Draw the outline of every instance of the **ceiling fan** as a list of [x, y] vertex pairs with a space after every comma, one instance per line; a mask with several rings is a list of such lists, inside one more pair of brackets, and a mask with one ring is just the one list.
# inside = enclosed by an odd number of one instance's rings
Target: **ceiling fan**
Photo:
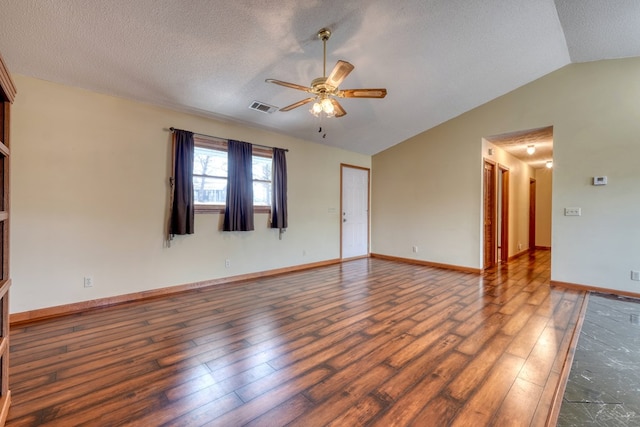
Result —
[[371, 89], [348, 89], [340, 90], [339, 86], [355, 67], [347, 61], [339, 60], [329, 75], [326, 75], [326, 43], [331, 35], [331, 31], [325, 27], [318, 32], [318, 36], [323, 42], [324, 51], [323, 56], [323, 77], [318, 77], [312, 81], [309, 87], [273, 79], [266, 79], [266, 82], [272, 83], [310, 93], [315, 96], [307, 98], [287, 106], [280, 109], [280, 111], [289, 111], [306, 104], [315, 101], [310, 111], [317, 116], [323, 112], [330, 117], [341, 117], [347, 114], [336, 98], [383, 98], [387, 95], [387, 90], [383, 88]]

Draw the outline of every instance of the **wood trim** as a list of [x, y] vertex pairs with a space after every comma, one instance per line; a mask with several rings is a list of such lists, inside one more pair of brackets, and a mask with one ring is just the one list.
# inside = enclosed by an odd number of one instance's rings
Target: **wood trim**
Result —
[[509, 192], [510, 171], [507, 167], [498, 164], [499, 178], [501, 185], [501, 203], [500, 224], [501, 228], [500, 230], [501, 236], [500, 243], [501, 251], [500, 262], [508, 262], [509, 258], [509, 201], [510, 201]]
[[[228, 143], [229, 139], [227, 139], [194, 133], [194, 142], [195, 146], [216, 150], [224, 151], [228, 151]], [[273, 148], [269, 148], [258, 146], [252, 144], [252, 155], [261, 157], [272, 158], [273, 156]]]
[[13, 103], [15, 96], [17, 92], [15, 84], [12, 79], [9, 73], [5, 61], [0, 54], [0, 87], [4, 93], [7, 100], [11, 103]]
[[[3, 355], [4, 360], [2, 362], [2, 370], [4, 371], [6, 370], [8, 374], [8, 360], [9, 354], [8, 350], [9, 344], [9, 336], [7, 335], [0, 338], [0, 354]], [[8, 390], [3, 390], [3, 395], [5, 391], [9, 391]], [[7, 376], [4, 378], [8, 378], [7, 374]]]
[[191, 283], [138, 292], [57, 306], [10, 314], [10, 326], [86, 311], [97, 308], [160, 297], [206, 287], [277, 275], [341, 263], [341, 259], [331, 259], [329, 260], [270, 270]]
[[600, 293], [609, 294], [626, 297], [636, 298], [640, 298], [640, 293], [630, 292], [607, 288], [597, 287], [595, 286], [578, 284], [566, 282], [551, 280], [550, 285], [552, 286], [564, 288], [581, 291], [595, 292]]
[[7, 279], [5, 280], [1, 280], [0, 283], [0, 298], [4, 297], [4, 296], [8, 291], [11, 286], [11, 279]]
[[6, 101], [2, 103], [2, 107], [1, 118], [3, 122], [0, 132], [0, 141], [6, 148], [6, 152], [5, 157], [9, 157], [10, 151], [10, 131], [11, 109], [11, 103]]
[[[483, 200], [482, 214], [483, 224], [482, 234], [483, 238], [482, 243], [482, 259], [483, 269], [487, 269], [492, 267], [498, 262], [497, 257], [497, 248], [498, 244], [497, 237], [497, 181], [498, 177], [497, 170], [497, 163], [488, 159], [484, 158], [482, 174]], [[490, 220], [490, 224], [486, 223]]]
[[[11, 276], [9, 275], [10, 263], [10, 232], [9, 219], [8, 217], [0, 223], [0, 228], [2, 235], [2, 269], [2, 279], [7, 279]], [[11, 194], [10, 177], [11, 179], [10, 168], [10, 156], [6, 155], [0, 160], [2, 164], [3, 184], [3, 196], [0, 202], [0, 209], [8, 215], [10, 212]], [[4, 145], [8, 148], [11, 146], [10, 131], [11, 104], [8, 102], [3, 102], [3, 113], [2, 136]]]
[[535, 248], [537, 250], [551, 250], [551, 247], [549, 246], [540, 246], [536, 245]]
[[529, 190], [529, 215], [528, 234], [528, 238], [529, 242], [528, 246], [531, 250], [535, 248], [536, 222], [536, 208], [537, 186], [536, 180], [530, 177]]
[[513, 260], [529, 253], [529, 249], [524, 249], [517, 253], [511, 256], [510, 256], [508, 260], [511, 261]]
[[371, 252], [370, 257], [375, 258], [420, 265], [457, 271], [468, 273], [480, 274], [483, 270], [481, 269], [461, 266], [439, 263], [427, 261], [408, 258], [398, 257], [380, 254], [372, 253]]
[[7, 418], [11, 403], [11, 392], [9, 389], [4, 397], [3, 395], [0, 399], [0, 426], [4, 426]]
[[11, 283], [9, 272], [10, 229], [9, 224], [10, 200], [10, 134], [11, 104], [15, 100], [16, 88], [3, 59], [0, 54], [0, 173], [2, 177], [2, 187], [0, 192], [2, 196], [0, 203], [0, 269], [0, 304], [2, 320], [0, 348], [0, 355], [2, 362], [0, 369], [1, 384], [0, 389], [0, 425], [4, 426], [7, 418], [11, 402], [11, 393], [9, 389], [10, 338], [9, 325], [9, 290]]
[[370, 256], [370, 254], [367, 254], [367, 255], [351, 257], [349, 258], [341, 258], [342, 262], [351, 261], [360, 259], [369, 258]]
[[560, 373], [557, 386], [552, 399], [545, 427], [552, 427], [556, 426], [568, 380], [575, 354], [579, 338], [585, 318], [588, 305], [589, 294], [587, 291], [584, 296], [577, 321], [572, 335], [568, 350], [565, 356], [563, 364]]
[[357, 169], [365, 171], [369, 171], [371, 170], [369, 167], [359, 166], [351, 164], [345, 163], [341, 163], [340, 166], [343, 167], [347, 167], [355, 169]]

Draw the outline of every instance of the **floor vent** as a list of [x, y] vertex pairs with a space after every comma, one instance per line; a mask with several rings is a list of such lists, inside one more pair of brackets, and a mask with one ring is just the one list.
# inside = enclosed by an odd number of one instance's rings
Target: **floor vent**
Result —
[[278, 110], [278, 107], [274, 106], [264, 103], [258, 101], [254, 101], [250, 106], [249, 108], [258, 111], [265, 113], [270, 114]]

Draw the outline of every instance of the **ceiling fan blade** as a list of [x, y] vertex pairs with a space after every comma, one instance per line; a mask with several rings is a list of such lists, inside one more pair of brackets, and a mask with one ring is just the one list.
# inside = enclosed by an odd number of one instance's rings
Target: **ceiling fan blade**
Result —
[[286, 87], [303, 91], [308, 92], [310, 91], [310, 88], [305, 86], [300, 85], [293, 83], [286, 82], [274, 79], [266, 79], [265, 81], [269, 83], [272, 83]]
[[340, 104], [335, 98], [331, 98], [331, 102], [334, 108], [334, 116], [337, 117], [341, 117], [347, 114], [346, 112]]
[[297, 102], [288, 106], [282, 108], [281, 107], [279, 111], [289, 111], [296, 108], [315, 100], [315, 97], [311, 97]]
[[383, 98], [387, 95], [387, 90], [383, 88], [379, 88], [375, 89], [347, 89], [338, 91], [336, 95], [340, 97], [349, 98]]
[[337, 88], [348, 75], [354, 68], [354, 66], [348, 62], [339, 60], [336, 65], [327, 78], [326, 84], [333, 87], [333, 88]]

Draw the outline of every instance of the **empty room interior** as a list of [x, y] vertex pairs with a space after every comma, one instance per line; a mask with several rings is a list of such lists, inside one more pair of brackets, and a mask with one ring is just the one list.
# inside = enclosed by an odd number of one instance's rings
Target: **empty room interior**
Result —
[[15, 426], [555, 426], [640, 425], [640, 225], [640, 3], [633, 0], [402, 1], [240, 1], [8, 0], [0, 3], [0, 205], [0, 310], [0, 425]]

